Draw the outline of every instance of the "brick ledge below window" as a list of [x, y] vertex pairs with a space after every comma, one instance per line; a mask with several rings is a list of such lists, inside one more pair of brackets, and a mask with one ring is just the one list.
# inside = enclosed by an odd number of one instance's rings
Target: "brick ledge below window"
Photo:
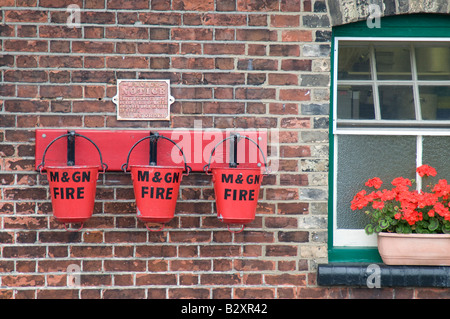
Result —
[[[450, 287], [450, 267], [442, 266], [390, 266], [383, 264], [374, 264], [379, 266], [380, 280], [381, 278], [380, 287]], [[368, 263], [332, 263], [328, 264], [322, 264], [318, 266], [318, 271], [317, 278], [319, 286], [357, 286], [368, 287], [367, 280], [371, 275], [369, 282], [375, 283], [374, 276], [374, 270], [368, 269], [369, 265], [375, 265]]]

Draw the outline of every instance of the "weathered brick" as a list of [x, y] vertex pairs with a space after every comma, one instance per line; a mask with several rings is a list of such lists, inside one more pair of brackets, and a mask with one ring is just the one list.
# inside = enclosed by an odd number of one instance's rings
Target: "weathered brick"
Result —
[[308, 242], [309, 240], [309, 232], [305, 231], [288, 231], [286, 232], [279, 232], [278, 235], [278, 240], [281, 242]]
[[242, 299], [271, 299], [275, 297], [275, 290], [270, 288], [236, 288], [234, 292], [233, 298]]
[[276, 94], [276, 93], [275, 89], [252, 88], [251, 88], [237, 88], [235, 92], [236, 96], [236, 98], [241, 99], [255, 99], [259, 100], [264, 99], [274, 99]]
[[268, 20], [268, 16], [264, 14], [252, 14], [248, 16], [248, 25], [254, 27], [265, 27], [269, 25]]
[[219, 43], [209, 44], [207, 43], [203, 45], [204, 51], [205, 54], [218, 55], [241, 55], [245, 53], [245, 45], [239, 43], [235, 44], [229, 43], [231, 44], [225, 44]]
[[137, 274], [136, 277], [136, 285], [140, 286], [143, 285], [166, 285], [164, 286], [172, 285], [176, 285], [177, 283], [176, 275], [174, 274]]
[[83, 65], [83, 61], [82, 57], [66, 56], [40, 56], [39, 59], [39, 66], [42, 68], [81, 68]]
[[81, 29], [79, 28], [72, 28], [64, 26], [53, 26], [45, 25], [39, 27], [39, 33], [40, 37], [47, 38], [81, 38]]
[[307, 101], [311, 99], [311, 91], [306, 89], [280, 89], [280, 98], [281, 100], [290, 101]]
[[74, 1], [68, 0], [43, 0], [39, 2], [39, 5], [42, 7], [57, 8], [67, 8], [70, 4], [74, 4], [80, 7], [80, 8], [83, 7], [83, 1], [81, 0], [72, 0]]
[[139, 68], [148, 68], [149, 66], [149, 59], [145, 57], [128, 57], [124, 56], [122, 57], [107, 57], [106, 60], [106, 67], [109, 68], [115, 68], [113, 69], [122, 68], [128, 69]]
[[300, 23], [298, 15], [271, 15], [271, 26], [274, 27], [279, 27], [283, 28], [292, 27], [298, 27]]
[[89, 39], [99, 39], [104, 37], [104, 27], [95, 27], [88, 26], [84, 27], [84, 38]]
[[41, 82], [47, 82], [48, 80], [48, 75], [46, 71], [30, 70], [31, 71], [13, 70], [7, 70], [4, 74], [5, 81], [10, 82], [34, 82], [32, 83]]
[[37, 27], [32, 25], [22, 25], [17, 27], [17, 36], [20, 37], [27, 38], [31, 38], [36, 37], [37, 33]]
[[3, 247], [3, 258], [41, 258], [45, 257], [45, 250], [46, 250], [44, 246], [39, 247], [38, 245], [37, 247], [31, 246], [23, 246], [19, 247], [15, 246], [11, 246], [7, 247]]
[[80, 23], [85, 24], [115, 24], [116, 20], [114, 12], [89, 11], [83, 11], [83, 13], [80, 17]]
[[200, 279], [200, 283], [206, 285], [235, 285], [240, 284], [241, 280], [237, 274], [203, 274]]
[[144, 54], [174, 54], [178, 52], [179, 50], [179, 45], [176, 43], [157, 43], [154, 42], [150, 43], [138, 43], [137, 45], [137, 49], [139, 53]]
[[82, 96], [82, 91], [83, 91], [81, 86], [67, 85], [42, 85], [40, 88], [40, 93], [41, 97], [46, 98], [81, 98]]
[[241, 29], [238, 29], [236, 33], [236, 39], [240, 41], [276, 41], [277, 35], [276, 31], [274, 31], [267, 29], [249, 29], [245, 30]]
[[288, 44], [290, 45], [285, 44], [283, 45], [270, 45], [269, 48], [269, 54], [272, 56], [284, 56], [282, 57], [291, 56], [299, 56], [300, 54], [300, 48], [298, 45]]
[[72, 52], [75, 53], [113, 53], [114, 51], [114, 43], [110, 42], [90, 41], [76, 41], [72, 43]]
[[107, 38], [120, 39], [149, 39], [149, 33], [148, 28], [134, 27], [114, 27], [110, 26], [105, 28], [105, 37]]
[[267, 59], [240, 59], [238, 62], [238, 69], [243, 70], [277, 70], [278, 68], [278, 62], [277, 60]]
[[48, 13], [47, 11], [37, 10], [6, 10], [4, 14], [5, 14], [5, 22], [19, 22], [24, 23], [22, 22], [37, 23], [44, 23], [48, 21]]
[[3, 276], [2, 279], [2, 285], [10, 287], [35, 287], [44, 286], [45, 282], [45, 276], [43, 275], [33, 275], [29, 274], [31, 275], [11, 275]]
[[131, 0], [124, 3], [123, 1], [119, 0], [107, 0], [107, 8], [110, 9], [128, 10], [128, 9], [132, 10], [136, 10], [149, 9], [149, 1], [147, 0]]
[[69, 41], [68, 41], [50, 40], [50, 52], [67, 53], [68, 53], [72, 50], [70, 49], [71, 45]]
[[0, 27], [0, 36], [5, 37], [14, 37], [15, 35], [15, 28], [13, 26], [3, 25], [1, 26]]
[[207, 260], [175, 260], [170, 263], [170, 269], [173, 271], [207, 271], [211, 270], [211, 261]]
[[281, 121], [281, 125], [279, 125], [283, 128], [310, 128], [311, 126], [310, 122], [310, 118], [293, 117], [289, 117], [287, 118], [283, 118]]
[[283, 70], [290, 71], [310, 71], [311, 69], [312, 64], [311, 60], [297, 59], [287, 59], [282, 61], [281, 65], [281, 69]]
[[3, 55], [1, 56], [0, 57], [0, 66], [13, 66], [14, 64], [14, 56], [12, 55]]
[[49, 105], [48, 101], [32, 100], [6, 100], [4, 104], [6, 112], [27, 112], [25, 113], [34, 112], [44, 112], [48, 111], [49, 107]]
[[177, 25], [181, 24], [181, 15], [180, 13], [172, 12], [140, 12], [139, 15], [139, 21], [143, 23], [143, 24], [160, 25]]
[[262, 2], [257, 0], [237, 0], [237, 10], [240, 11], [252, 11], [256, 12], [269, 11], [278, 11], [279, 9], [279, 4], [278, 0], [271, 0]]
[[111, 83], [116, 79], [114, 71], [73, 71], [72, 74], [72, 80], [73, 82], [92, 83]]
[[209, 298], [210, 294], [210, 290], [205, 288], [170, 288], [168, 294], [168, 298], [173, 299], [181, 299], [186, 297], [184, 296], [189, 296], [196, 299], [204, 299]]
[[216, 10], [219, 11], [235, 11], [236, 9], [236, 1], [234, 0], [222, 0], [224, 1], [217, 2], [216, 5]]
[[34, 200], [43, 199], [47, 198], [47, 193], [45, 189], [43, 188], [16, 188], [14, 189], [5, 189], [4, 192], [5, 199], [10, 200]]
[[216, 1], [210, 0], [173, 0], [172, 5], [172, 9], [175, 10], [196, 11], [213, 11], [214, 9], [214, 2]]
[[313, 28], [328, 27], [330, 23], [329, 19], [327, 15], [304, 15], [302, 20], [303, 26]]
[[247, 23], [247, 16], [243, 14], [205, 14], [201, 16], [201, 18], [202, 24], [206, 25], [217, 26], [232, 26], [234, 27], [239, 26], [245, 26]]
[[105, 289], [103, 292], [103, 298], [106, 299], [141, 299], [145, 298], [146, 293], [145, 289], [140, 289], [134, 288], [136, 289]]
[[280, 275], [265, 275], [265, 282], [270, 285], [287, 285], [304, 286], [306, 283], [306, 275], [304, 274], [293, 275], [291, 274], [282, 274]]
[[45, 218], [43, 217], [5, 217], [4, 220], [4, 228], [9, 229], [40, 229], [46, 226], [47, 222]]
[[107, 247], [103, 246], [73, 246], [71, 250], [71, 256], [74, 257], [93, 257], [97, 258], [102, 257], [112, 257], [112, 247], [110, 246]]
[[205, 72], [204, 77], [205, 84], [212, 84], [231, 85], [235, 85], [244, 84], [245, 82], [245, 74], [241, 73], [206, 73]]
[[[305, 186], [309, 185], [308, 176], [309, 175], [303, 174], [280, 174], [280, 185], [290, 185]], [[295, 169], [297, 169], [297, 164], [295, 161]]]
[[48, 50], [48, 42], [44, 40], [19, 40], [12, 39], [8, 40], [4, 40], [3, 48], [5, 51], [34, 52], [47, 52]]
[[208, 246], [204, 246], [200, 247], [200, 256], [203, 257], [227, 257], [238, 256], [240, 253], [240, 246], [234, 246], [224, 245], [226, 246], [218, 245], [210, 245]]
[[86, 0], [85, 3], [85, 8], [90, 9], [101, 9], [105, 8], [105, 4], [104, 1], [100, 0]]
[[212, 40], [213, 38], [213, 33], [211, 29], [201, 28], [202, 29], [196, 28], [174, 28], [173, 30], [172, 28], [171, 36], [172, 40], [181, 40], [185, 41], [192, 40]]
[[279, 203], [278, 206], [278, 213], [281, 214], [304, 214], [308, 213], [309, 205], [308, 203]]

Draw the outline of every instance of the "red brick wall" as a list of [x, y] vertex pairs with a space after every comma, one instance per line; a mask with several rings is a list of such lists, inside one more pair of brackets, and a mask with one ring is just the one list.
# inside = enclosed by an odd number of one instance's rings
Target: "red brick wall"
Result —
[[[0, 124], [0, 188], [0, 298], [294, 298], [298, 297], [329, 298], [354, 296], [354, 290], [316, 287], [316, 264], [326, 262], [328, 129], [330, 27], [324, 1], [315, 0], [171, 0], [0, 0], [1, 11], [0, 40], [1, 111]], [[183, 180], [175, 218], [163, 232], [150, 232], [137, 220], [130, 176], [123, 173], [108, 172], [100, 177], [94, 214], [80, 232], [67, 232], [53, 217], [46, 178], [34, 170], [34, 141], [36, 128], [107, 129], [194, 128], [194, 120], [201, 120], [202, 128], [273, 128], [280, 135], [276, 150], [280, 161], [278, 171], [265, 179], [256, 220], [240, 234], [232, 234], [215, 217], [213, 190], [210, 177], [196, 172]], [[110, 99], [116, 94], [116, 79], [170, 79], [172, 93], [176, 101], [171, 107], [171, 121], [116, 121], [116, 107]], [[66, 9], [71, 4], [80, 5], [81, 26], [67, 26], [69, 14]], [[67, 268], [72, 264], [81, 268], [80, 286], [69, 286]], [[382, 292], [389, 297], [395, 293], [390, 290]], [[405, 295], [412, 296], [413, 290], [405, 290]]]

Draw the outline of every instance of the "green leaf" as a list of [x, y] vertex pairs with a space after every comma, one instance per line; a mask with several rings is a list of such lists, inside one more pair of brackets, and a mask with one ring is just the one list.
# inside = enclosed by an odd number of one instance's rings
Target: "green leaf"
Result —
[[406, 223], [399, 223], [399, 224], [396, 229], [396, 232], [399, 233], [405, 233], [403, 234], [411, 233], [412, 231], [410, 226], [405, 224]]
[[448, 225], [444, 225], [442, 228], [442, 232], [446, 234], [450, 234], [450, 225], [446, 224]]
[[388, 221], [384, 219], [383, 219], [381, 220], [380, 220], [378, 224], [380, 228], [380, 229], [384, 230], [388, 228], [390, 225], [389, 221]]
[[435, 218], [430, 218], [428, 228], [428, 230], [432, 231], [436, 230], [439, 226], [439, 221]]
[[366, 234], [370, 235], [373, 234], [374, 230], [372, 225], [371, 224], [367, 224], [369, 225], [366, 225], [365, 230]]

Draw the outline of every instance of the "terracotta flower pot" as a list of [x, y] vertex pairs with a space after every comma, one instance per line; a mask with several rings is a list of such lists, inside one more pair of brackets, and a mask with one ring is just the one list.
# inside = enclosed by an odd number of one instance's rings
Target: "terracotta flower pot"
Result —
[[450, 265], [450, 234], [408, 234], [386, 233], [378, 233], [378, 249], [384, 263], [388, 265], [421, 265], [446, 266]]

